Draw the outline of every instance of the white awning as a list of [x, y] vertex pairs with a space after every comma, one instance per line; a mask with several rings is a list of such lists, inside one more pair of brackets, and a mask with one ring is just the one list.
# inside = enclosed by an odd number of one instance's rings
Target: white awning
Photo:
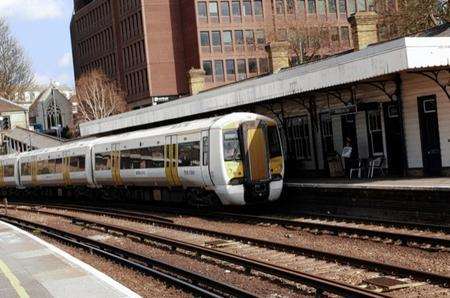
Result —
[[297, 94], [345, 84], [408, 70], [435, 67], [450, 66], [450, 37], [408, 37], [373, 45], [360, 51], [336, 56], [315, 62], [286, 69], [278, 73], [247, 80], [163, 104], [121, 114], [110, 117], [81, 124], [80, 131], [82, 136], [92, 135], [142, 125], [225, 109], [246, 105], [293, 94]]

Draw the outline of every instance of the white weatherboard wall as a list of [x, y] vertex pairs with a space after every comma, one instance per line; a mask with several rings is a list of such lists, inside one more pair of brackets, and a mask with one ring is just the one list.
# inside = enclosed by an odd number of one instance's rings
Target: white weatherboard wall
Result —
[[[417, 74], [406, 73], [402, 75], [403, 85], [402, 91], [403, 96], [405, 135], [407, 148], [408, 162], [409, 168], [423, 168], [419, 119], [417, 98], [423, 96], [436, 95], [438, 115], [442, 163], [443, 167], [450, 167], [450, 101], [441, 88], [434, 82], [429, 79]], [[441, 81], [446, 82], [450, 79], [447, 75], [447, 77], [441, 77]]]

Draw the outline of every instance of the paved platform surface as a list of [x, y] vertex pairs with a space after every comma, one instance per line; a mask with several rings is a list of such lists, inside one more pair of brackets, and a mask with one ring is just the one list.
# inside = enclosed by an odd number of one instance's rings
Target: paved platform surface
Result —
[[106, 297], [110, 298], [123, 297], [139, 297], [138, 295], [109, 277], [52, 245], [38, 238], [31, 234], [6, 223], [0, 221], [0, 297], [37, 297], [41, 298], [50, 297], [61, 297], [65, 298], [78, 297]]
[[445, 177], [443, 178], [388, 178], [368, 180], [348, 179], [340, 178], [334, 179], [330, 178], [318, 179], [290, 179], [284, 184], [289, 187], [332, 189], [363, 189], [386, 190], [398, 190], [431, 191], [450, 191], [450, 177]]

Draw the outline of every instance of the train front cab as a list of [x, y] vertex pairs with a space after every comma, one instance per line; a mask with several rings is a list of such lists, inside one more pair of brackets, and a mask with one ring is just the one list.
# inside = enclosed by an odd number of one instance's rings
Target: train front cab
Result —
[[223, 148], [225, 168], [229, 179], [229, 185], [225, 188], [229, 198], [232, 202], [221, 201], [225, 204], [236, 204], [241, 205], [263, 203], [277, 200], [281, 195], [283, 185], [284, 165], [280, 139], [276, 123], [271, 120], [265, 119], [256, 119], [241, 123], [238, 128], [226, 129], [223, 130]]

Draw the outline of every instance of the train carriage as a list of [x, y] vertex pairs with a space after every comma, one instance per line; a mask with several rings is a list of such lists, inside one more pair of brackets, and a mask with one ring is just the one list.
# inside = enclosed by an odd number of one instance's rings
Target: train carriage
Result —
[[[85, 190], [95, 188], [105, 196], [140, 197], [156, 200], [171, 201], [186, 201], [197, 204], [208, 204], [241, 205], [267, 202], [276, 200], [280, 197], [283, 185], [284, 168], [281, 144], [276, 122], [269, 118], [251, 113], [234, 113], [228, 115], [180, 123], [172, 125], [83, 141], [78, 141], [60, 146], [28, 152], [13, 156], [0, 158], [3, 187], [39, 188], [49, 190], [43, 193], [67, 195], [64, 190], [69, 186]], [[11, 180], [11, 169], [15, 177]], [[5, 180], [5, 174], [10, 175]]]

